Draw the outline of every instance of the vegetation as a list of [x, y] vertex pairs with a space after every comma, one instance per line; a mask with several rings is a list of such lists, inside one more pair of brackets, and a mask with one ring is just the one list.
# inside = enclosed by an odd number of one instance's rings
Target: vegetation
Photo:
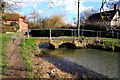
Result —
[[35, 11], [33, 11], [28, 15], [31, 16], [27, 18], [29, 19], [33, 19], [33, 20], [35, 24], [38, 16], [39, 16], [39, 12], [34, 10]]
[[[34, 23], [33, 21], [29, 21], [29, 28], [59, 28], [67, 26], [70, 26], [66, 24], [64, 22], [64, 16], [62, 15], [53, 15], [47, 18], [45, 18], [43, 19], [38, 17], [38, 19], [36, 19], [35, 13], [33, 16]], [[36, 15], [37, 15], [37, 14], [36, 13]]]
[[32, 66], [33, 68], [32, 63], [32, 62], [30, 58], [32, 52], [33, 53], [38, 53], [36, 52], [37, 50], [36, 51], [37, 47], [35, 44], [34, 39], [25, 39], [27, 40], [23, 41], [20, 47], [21, 47], [20, 50], [21, 48], [20, 52], [21, 50], [22, 55], [25, 65], [27, 72], [28, 75], [27, 78], [32, 78], [33, 76], [32, 71]]
[[[2, 68], [3, 75], [8, 63], [7, 56], [7, 49], [6, 51], [7, 46], [7, 42], [11, 40], [11, 38], [12, 34], [0, 34], [0, 41], [2, 44], [0, 44], [0, 48], [1, 54], [2, 57], [0, 59], [2, 58], [2, 60], [0, 60], [1, 62], [0, 65], [0, 71]], [[3, 42], [1, 42], [1, 41], [2, 41]]]
[[100, 38], [101, 40], [110, 42], [114, 42], [115, 43], [120, 42], [120, 39], [108, 38]]
[[[19, 4], [14, 5], [15, 2], [16, 3], [15, 1], [13, 4], [13, 1], [11, 0], [8, 1], [4, 0], [0, 0], [0, 12], [4, 13], [5, 12], [14, 12], [14, 10], [16, 10], [20, 9], [20, 8]], [[11, 1], [12, 3], [12, 4], [10, 3]]]
[[120, 50], [120, 39], [107, 38], [101, 38], [101, 39], [104, 45], [105, 43], [106, 47], [107, 48], [111, 48], [113, 52], [114, 51], [116, 50], [119, 51], [115, 48], [119, 48]]
[[99, 38], [100, 42], [98, 41], [94, 38], [91, 38], [95, 40], [95, 42], [89, 46], [91, 47], [89, 48], [101, 49], [101, 50], [114, 51], [120, 52], [120, 39], [106, 38]]
[[0, 12], [4, 12], [4, 7], [5, 9], [6, 4], [3, 0], [0, 0]]

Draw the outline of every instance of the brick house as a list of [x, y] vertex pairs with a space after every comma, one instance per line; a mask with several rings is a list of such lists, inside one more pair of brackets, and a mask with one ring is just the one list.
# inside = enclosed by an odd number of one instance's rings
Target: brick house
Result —
[[24, 16], [19, 15], [21, 14], [13, 13], [5, 13], [3, 14], [4, 20], [4, 22], [3, 23], [7, 25], [10, 25], [12, 21], [13, 22], [14, 22], [18, 23], [19, 29], [16, 31], [22, 32], [23, 30], [24, 33], [28, 33], [28, 22], [26, 21], [26, 17]]

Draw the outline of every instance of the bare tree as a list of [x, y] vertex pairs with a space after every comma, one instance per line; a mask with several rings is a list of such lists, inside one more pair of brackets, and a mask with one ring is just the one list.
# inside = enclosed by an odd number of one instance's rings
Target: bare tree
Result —
[[14, 12], [20, 10], [22, 6], [22, 1], [17, 2], [19, 1], [15, 1], [9, 0], [10, 1], [4, 0], [0, 0], [0, 11], [4, 12], [2, 13], [7, 12], [7, 13], [10, 12]]
[[38, 17], [36, 23], [37, 24], [40, 26], [44, 25], [43, 24], [44, 18], [40, 17]]
[[89, 8], [85, 10], [84, 10], [81, 15], [81, 21], [86, 21], [88, 18], [90, 16], [96, 12], [93, 8]]
[[33, 11], [29, 14], [28, 19], [33, 19], [34, 23], [36, 23], [37, 18], [39, 17], [39, 12], [34, 10], [35, 11]]
[[0, 0], [0, 12], [4, 13], [2, 12], [4, 12], [4, 8], [6, 7], [6, 3], [2, 0]]

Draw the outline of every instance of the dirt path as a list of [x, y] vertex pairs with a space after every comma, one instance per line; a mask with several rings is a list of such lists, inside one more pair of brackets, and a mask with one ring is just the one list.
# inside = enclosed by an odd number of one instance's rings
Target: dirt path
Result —
[[19, 50], [20, 46], [19, 48], [20, 42], [21, 41], [17, 39], [15, 42], [15, 44], [12, 44], [12, 41], [8, 42], [8, 50], [7, 48], [8, 56], [8, 67], [6, 71], [7, 77], [8, 78], [25, 78], [25, 70], [24, 63], [22, 57], [20, 53], [20, 48]]

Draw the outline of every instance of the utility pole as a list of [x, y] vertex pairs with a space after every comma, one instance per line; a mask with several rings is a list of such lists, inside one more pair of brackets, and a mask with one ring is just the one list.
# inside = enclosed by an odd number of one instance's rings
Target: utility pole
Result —
[[78, 31], [78, 38], [80, 35], [80, 10], [79, 12], [80, 8], [80, 0], [78, 0], [78, 22], [77, 20], [78, 24], [77, 23]]

